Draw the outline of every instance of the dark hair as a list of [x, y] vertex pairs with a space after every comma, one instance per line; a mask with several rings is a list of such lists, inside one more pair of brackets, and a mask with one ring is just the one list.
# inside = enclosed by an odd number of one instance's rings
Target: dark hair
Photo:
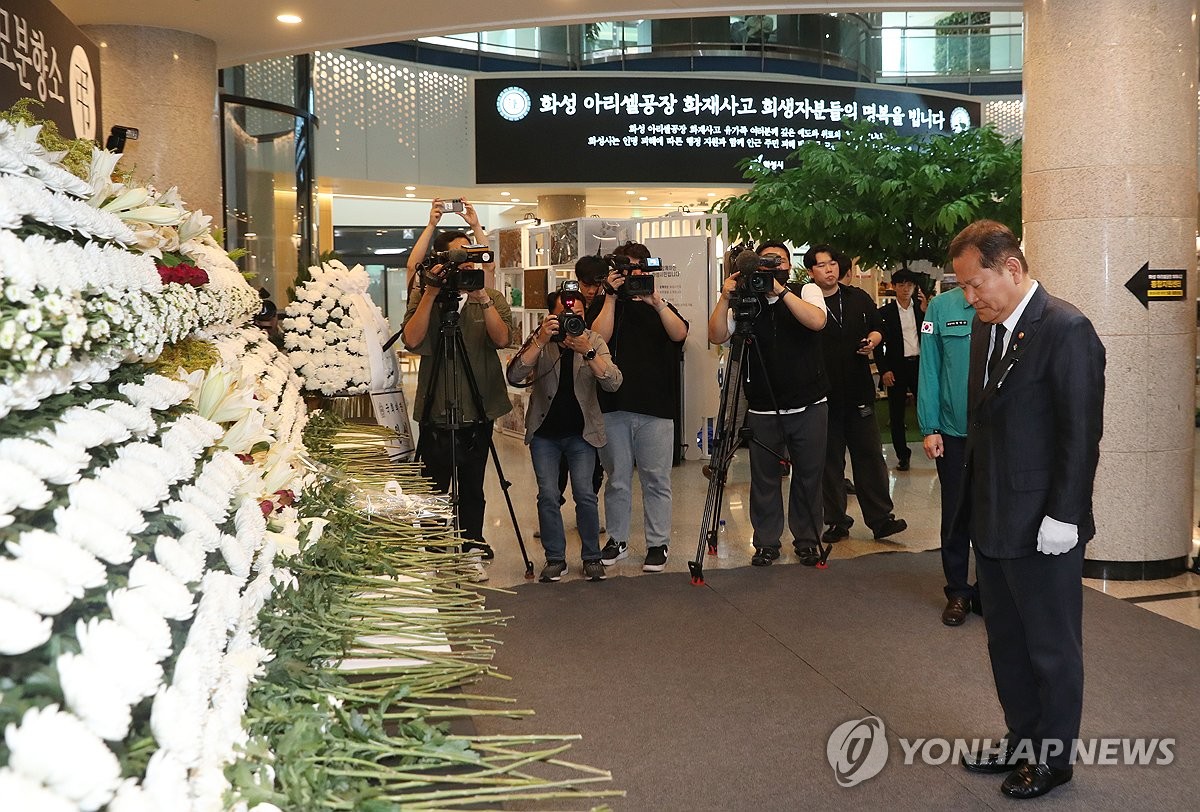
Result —
[[595, 255], [585, 255], [577, 260], [574, 267], [575, 276], [579, 281], [591, 284], [598, 284], [607, 276], [608, 266], [604, 259]]
[[553, 312], [560, 296], [560, 291], [555, 290], [547, 293], [546, 296], [546, 308], [548, 312]]
[[613, 254], [626, 256], [632, 259], [643, 260], [650, 258], [652, 255], [649, 250], [645, 245], [631, 241], [629, 241], [613, 250]]
[[810, 247], [805, 253], [803, 259], [803, 263], [806, 269], [810, 270], [816, 265], [816, 254], [822, 252], [829, 254], [834, 259], [838, 262], [840, 272], [842, 269], [842, 264], [837, 251], [831, 245], [822, 243]]
[[967, 226], [954, 237], [949, 247], [949, 257], [952, 261], [965, 253], [969, 247], [979, 251], [982, 266], [997, 271], [1009, 257], [1017, 257], [1024, 272], [1028, 273], [1028, 266], [1018, 241], [1013, 232], [1002, 223], [991, 220], [981, 220]]
[[755, 249], [755, 253], [761, 256], [764, 250], [768, 248], [775, 248], [784, 251], [790, 262], [792, 255], [791, 249], [785, 244], [779, 241], [765, 241]]
[[254, 321], [263, 321], [268, 320], [276, 316], [278, 311], [275, 303], [269, 299], [263, 299], [261, 309], [254, 317]]
[[845, 278], [850, 271], [853, 265], [853, 259], [845, 253], [835, 250], [831, 255], [834, 260], [838, 263], [839, 269], [839, 280]]
[[458, 239], [465, 239], [470, 243], [472, 238], [463, 231], [453, 230], [455, 231], [443, 231], [436, 234], [433, 241], [433, 251], [438, 252], [447, 251], [451, 243]]

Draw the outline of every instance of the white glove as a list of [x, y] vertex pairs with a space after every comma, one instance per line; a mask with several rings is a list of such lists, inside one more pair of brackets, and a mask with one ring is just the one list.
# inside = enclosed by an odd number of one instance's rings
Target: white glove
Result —
[[1037, 548], [1040, 553], [1051, 555], [1058, 555], [1071, 551], [1078, 543], [1078, 526], [1061, 522], [1047, 515], [1042, 519], [1037, 538]]

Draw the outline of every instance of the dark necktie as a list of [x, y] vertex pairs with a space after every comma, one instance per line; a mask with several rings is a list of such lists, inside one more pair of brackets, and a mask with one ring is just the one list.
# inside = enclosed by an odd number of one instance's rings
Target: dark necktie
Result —
[[996, 324], [994, 342], [987, 362], [988, 383], [994, 380], [1002, 357], [1004, 353], [1004, 348], [1006, 329], [1003, 324]]

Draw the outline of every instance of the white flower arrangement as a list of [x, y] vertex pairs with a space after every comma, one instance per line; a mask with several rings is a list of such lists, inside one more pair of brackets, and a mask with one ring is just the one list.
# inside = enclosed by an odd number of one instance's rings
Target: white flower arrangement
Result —
[[348, 270], [342, 263], [334, 261], [310, 269], [313, 278], [296, 291], [297, 300], [290, 304], [281, 323], [290, 360], [303, 379], [306, 388], [329, 396], [361, 394], [371, 389], [372, 373], [364, 336], [365, 331], [377, 332], [379, 323], [387, 324], [378, 308], [366, 296], [370, 278], [360, 265]]

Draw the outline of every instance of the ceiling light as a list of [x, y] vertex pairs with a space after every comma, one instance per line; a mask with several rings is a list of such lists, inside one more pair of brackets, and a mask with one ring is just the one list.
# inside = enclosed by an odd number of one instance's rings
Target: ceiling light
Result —
[[520, 202], [520, 198], [513, 197], [509, 199], [511, 200], [509, 201], [515, 203]]
[[406, 193], [405, 197], [408, 198], [415, 198], [415, 194], [410, 192], [411, 193]]
[[415, 191], [417, 187], [409, 185], [404, 187], [406, 191]]
[[635, 195], [636, 193], [636, 191], [635, 191], [629, 190], [631, 191], [626, 191], [626, 194], [629, 195]]
[[302, 22], [302, 18], [294, 14], [281, 14], [276, 17], [277, 21], [287, 24], [298, 24]]
[[645, 196], [639, 196], [638, 199], [640, 201], [647, 201], [649, 197]]
[[511, 195], [511, 193], [506, 191], [499, 193], [503, 197], [507, 197]]
[[716, 193], [714, 192], [708, 192], [707, 195], [708, 197], [712, 197], [716, 196]]

